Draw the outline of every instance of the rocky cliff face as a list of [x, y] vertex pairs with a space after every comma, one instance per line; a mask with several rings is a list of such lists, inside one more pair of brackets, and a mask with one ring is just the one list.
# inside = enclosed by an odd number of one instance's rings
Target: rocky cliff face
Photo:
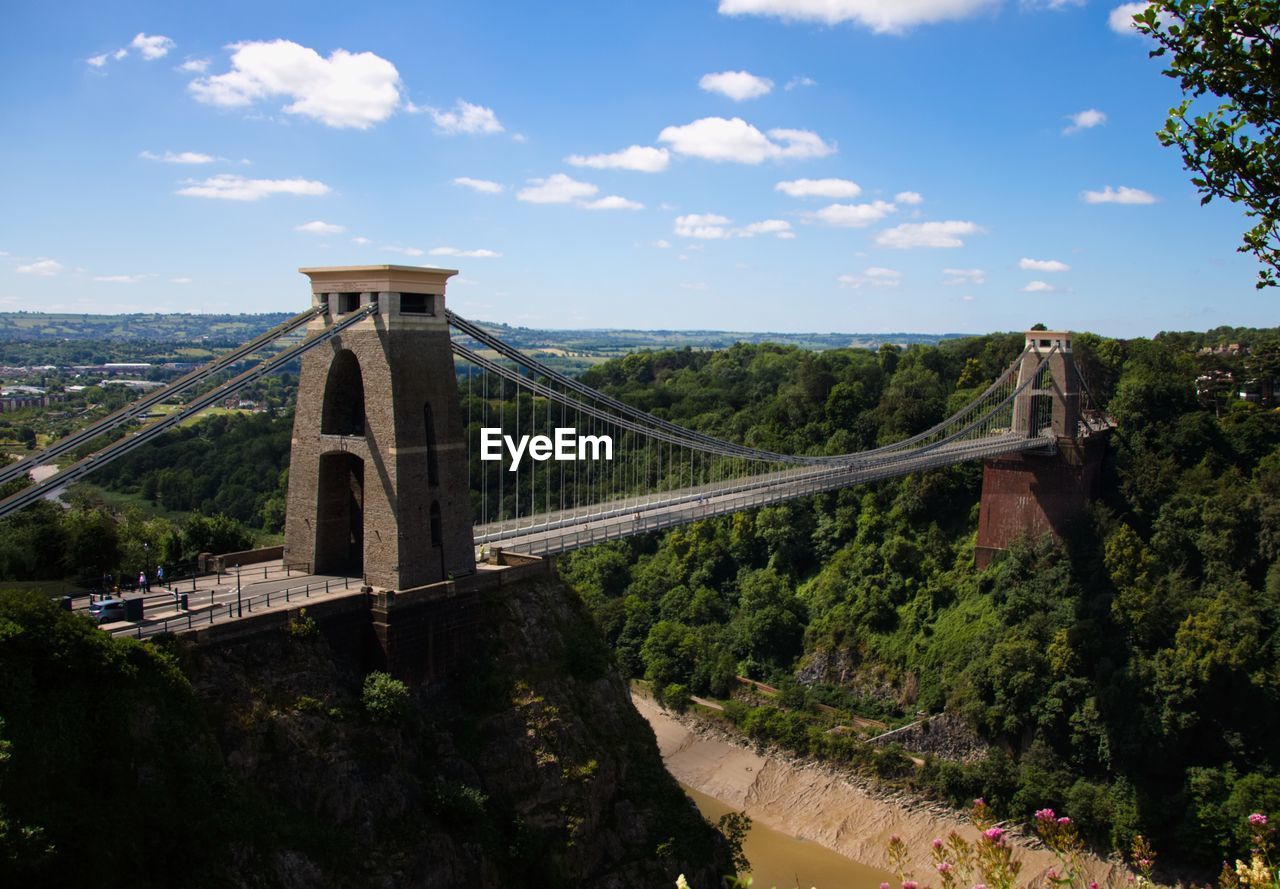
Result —
[[665, 771], [648, 724], [634, 711], [609, 655], [579, 601], [556, 581], [540, 579], [504, 590], [491, 629], [474, 646], [459, 677], [440, 689], [420, 689], [400, 716], [375, 724], [363, 713], [357, 672], [337, 666], [322, 638], [303, 629], [222, 649], [203, 647], [183, 654], [198, 698], [209, 708], [227, 768], [238, 783], [252, 788], [269, 826], [260, 837], [240, 837], [234, 845], [233, 879], [241, 886], [553, 887], [558, 886], [625, 887], [672, 886], [683, 871], [692, 883], [710, 887], [725, 864], [722, 844]]

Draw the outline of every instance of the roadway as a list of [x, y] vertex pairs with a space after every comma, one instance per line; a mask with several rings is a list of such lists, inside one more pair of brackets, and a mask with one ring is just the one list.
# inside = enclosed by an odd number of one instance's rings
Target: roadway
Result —
[[[139, 622], [121, 621], [103, 623], [100, 628], [114, 636], [126, 635], [141, 638], [165, 632], [175, 632], [222, 623], [265, 611], [294, 607], [312, 600], [323, 600], [358, 591], [363, 585], [363, 578], [334, 575], [304, 574], [285, 568], [279, 559], [269, 563], [241, 567], [238, 593], [236, 574], [202, 575], [163, 588], [153, 583], [152, 592], [144, 595], [144, 618]], [[76, 598], [73, 611], [88, 615], [88, 600]], [[179, 610], [177, 597], [183, 593], [187, 596], [188, 610]]]
[[836, 467], [790, 469], [716, 484], [684, 488], [657, 495], [532, 516], [528, 518], [477, 526], [474, 535], [478, 546], [498, 546], [509, 551], [542, 556], [610, 540], [663, 529], [699, 520], [781, 502], [786, 500], [976, 459], [1053, 447], [1052, 440], [1007, 433], [884, 457], [879, 460]]

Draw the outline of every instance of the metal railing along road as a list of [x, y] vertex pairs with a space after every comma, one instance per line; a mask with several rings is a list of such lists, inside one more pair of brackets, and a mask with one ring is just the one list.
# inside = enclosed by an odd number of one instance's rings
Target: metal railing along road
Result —
[[[197, 611], [190, 608], [184, 613], [129, 627], [118, 628], [110, 632], [114, 636], [132, 636], [139, 639], [149, 636], [206, 626], [239, 618], [254, 611], [255, 605], [261, 611], [283, 603], [288, 604], [338, 592], [350, 591], [352, 582], [360, 579], [344, 577], [340, 586], [337, 580], [328, 578], [322, 581], [310, 581], [300, 586], [265, 592], [253, 596], [239, 597], [237, 601], [213, 602]], [[211, 589], [211, 600], [219, 592]], [[221, 594], [226, 595], [230, 590], [223, 590]]]
[[503, 549], [534, 555], [549, 555], [588, 545], [648, 532], [845, 487], [952, 464], [959, 461], [1033, 450], [1052, 449], [1055, 441], [1048, 437], [1028, 438], [1018, 435], [1006, 435], [990, 441], [969, 442], [874, 467], [850, 467], [809, 473], [803, 476], [774, 473], [737, 492], [720, 491], [712, 500], [696, 493], [680, 496], [667, 503], [658, 503], [642, 509], [620, 510], [594, 517], [590, 522], [562, 526], [518, 529], [483, 539], [477, 536], [477, 543], [504, 541]]

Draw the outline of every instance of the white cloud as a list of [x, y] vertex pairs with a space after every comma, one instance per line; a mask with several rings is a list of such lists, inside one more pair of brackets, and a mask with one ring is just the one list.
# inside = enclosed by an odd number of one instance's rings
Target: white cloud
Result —
[[875, 243], [880, 246], [899, 249], [920, 248], [955, 248], [963, 246], [962, 236], [984, 233], [984, 229], [971, 221], [938, 221], [921, 223], [905, 223], [878, 233]]
[[808, 215], [828, 225], [839, 227], [865, 227], [884, 218], [898, 209], [894, 204], [882, 201], [858, 204], [843, 204], [837, 203], [829, 205]]
[[384, 246], [382, 250], [401, 254], [413, 257], [418, 257], [423, 255], [424, 251], [416, 247]]
[[467, 177], [458, 177], [452, 180], [453, 184], [471, 189], [479, 193], [492, 194], [498, 194], [505, 190], [505, 186], [497, 182]]
[[256, 201], [273, 194], [284, 194], [313, 196], [327, 194], [331, 189], [322, 182], [298, 178], [274, 180], [268, 179], [253, 179], [233, 174], [222, 174], [200, 181], [190, 180], [176, 193], [186, 196], [215, 199], [245, 201]]
[[701, 239], [719, 239], [729, 237], [729, 231], [724, 227], [732, 221], [728, 218], [714, 214], [690, 214], [680, 216], [675, 219], [673, 231], [677, 236]]
[[178, 70], [188, 73], [204, 74], [211, 65], [211, 60], [207, 58], [193, 58], [185, 61], [178, 66]]
[[118, 61], [123, 59], [128, 56], [128, 50], [125, 48], [119, 48], [111, 54], [111, 58]]
[[809, 87], [817, 85], [817, 81], [807, 76], [800, 75], [793, 77], [785, 84], [784, 89], [787, 91], [802, 87]]
[[98, 68], [104, 67], [108, 59], [108, 53], [104, 53], [89, 57], [85, 60], [88, 65]]
[[45, 277], [55, 276], [61, 273], [64, 268], [61, 264], [56, 261], [49, 259], [40, 259], [30, 264], [18, 266], [15, 271], [22, 274]]
[[428, 251], [428, 255], [435, 256], [455, 256], [467, 258], [499, 258], [503, 254], [489, 249], [478, 249], [464, 250], [457, 248], [448, 246], [432, 248]]
[[854, 21], [879, 33], [897, 33], [915, 25], [965, 18], [999, 5], [1000, 0], [720, 0], [718, 10], [722, 15], [754, 15], [771, 16], [790, 21], [805, 21], [831, 25]]
[[178, 285], [184, 285], [192, 283], [191, 277], [179, 276], [177, 277], [172, 277], [168, 279], [168, 283]]
[[358, 236], [351, 239], [352, 243], [356, 244], [360, 246], [366, 246], [372, 243], [372, 242], [368, 237]]
[[1027, 258], [1022, 258], [1019, 262], [1019, 269], [1047, 272], [1064, 272], [1070, 269], [1069, 265], [1057, 260], [1039, 260]]
[[157, 35], [150, 36], [140, 32], [134, 38], [131, 43], [131, 47], [138, 50], [144, 59], [149, 61], [164, 57], [175, 45], [173, 40], [165, 36]]
[[94, 276], [93, 280], [96, 282], [134, 284], [153, 276], [144, 274], [142, 275], [108, 275]]
[[899, 286], [901, 282], [902, 272], [892, 269], [883, 267], [868, 267], [860, 275], [844, 274], [836, 279], [841, 286], [857, 289], [868, 287], [886, 288]]
[[943, 283], [948, 286], [956, 286], [983, 285], [987, 279], [985, 270], [978, 268], [944, 268], [943, 272], [947, 277]]
[[903, 274], [899, 271], [882, 267], [871, 267], [865, 270], [864, 274], [869, 277], [887, 279], [900, 279]]
[[339, 234], [345, 231], [345, 226], [328, 223], [318, 220], [296, 226], [295, 230], [301, 232], [317, 234]]
[[1082, 130], [1099, 126], [1107, 122], [1107, 115], [1103, 112], [1096, 109], [1088, 109], [1066, 117], [1072, 123], [1061, 131], [1066, 136]]
[[224, 107], [244, 107], [258, 100], [280, 97], [290, 100], [283, 110], [287, 113], [305, 116], [331, 127], [365, 129], [390, 117], [401, 101], [399, 75], [393, 63], [370, 52], [352, 53], [338, 48], [326, 59], [310, 48], [283, 39], [266, 42], [246, 42], [232, 45], [231, 69], [227, 73], [194, 79], [188, 87], [198, 101]]
[[819, 197], [836, 199], [856, 197], [862, 190], [860, 186], [850, 180], [835, 178], [826, 178], [822, 179], [801, 179], [777, 182], [774, 188], [793, 197]]
[[1113, 203], [1122, 204], [1133, 204], [1138, 205], [1155, 203], [1157, 199], [1154, 195], [1142, 190], [1123, 186], [1113, 189], [1109, 184], [1100, 191], [1086, 191], [1082, 193], [1082, 201], [1091, 204]]
[[774, 85], [772, 80], [754, 75], [746, 71], [725, 71], [704, 75], [699, 81], [699, 87], [705, 91], [719, 93], [736, 101], [741, 101], [755, 98], [768, 94]]
[[1022, 292], [1035, 293], [1042, 293], [1055, 292], [1056, 288], [1044, 281], [1035, 280], [1030, 282], [1021, 289]]
[[667, 126], [659, 135], [659, 141], [668, 143], [678, 153], [719, 162], [726, 161], [750, 164], [758, 164], [767, 159], [801, 159], [827, 156], [835, 151], [835, 147], [825, 142], [815, 133], [803, 130], [787, 129], [772, 129], [766, 134], [739, 118], [706, 117], [682, 126]]
[[214, 156], [204, 153], [188, 151], [178, 152], [165, 151], [161, 156], [148, 150], [143, 150], [139, 156], [144, 159], [169, 163], [188, 165], [197, 165], [211, 163], [219, 159]]
[[795, 237], [791, 229], [791, 225], [787, 220], [770, 219], [749, 224], [732, 232], [737, 237], [752, 237], [763, 234], [775, 234], [781, 238]]
[[566, 158], [566, 162], [574, 166], [601, 169], [621, 169], [652, 173], [661, 172], [668, 167], [670, 155], [667, 149], [633, 145], [617, 152], [587, 156], [579, 155], [572, 155]]
[[667, 249], [671, 246], [669, 242], [664, 239], [659, 239], [659, 240], [652, 242], [651, 246], [661, 249]]
[[1117, 6], [1109, 13], [1108, 22], [1111, 29], [1117, 33], [1126, 34], [1139, 34], [1134, 25], [1133, 17], [1147, 8], [1149, 4], [1145, 2], [1129, 2]]
[[616, 195], [610, 195], [593, 201], [578, 201], [579, 205], [587, 209], [602, 210], [622, 209], [629, 210], [639, 210], [644, 208], [644, 204]]
[[[782, 239], [794, 238], [790, 223], [786, 220], [770, 219], [730, 228], [731, 219], [715, 214], [689, 214], [675, 218], [673, 231], [678, 236], [703, 240], [712, 240], [732, 238], [751, 238], [758, 235], [773, 234]], [[688, 249], [701, 249], [692, 244]]]
[[917, 205], [923, 202], [923, 196], [916, 192], [912, 191], [903, 191], [895, 195], [894, 199], [895, 203], [913, 205]]
[[477, 135], [492, 134], [504, 132], [504, 128], [492, 109], [458, 99], [455, 103], [454, 110], [444, 111], [432, 108], [426, 108], [439, 132], [450, 135], [462, 134]]
[[569, 203], [577, 200], [594, 196], [599, 190], [595, 185], [575, 180], [564, 174], [558, 173], [544, 179], [538, 178], [527, 180], [531, 184], [520, 190], [516, 196], [518, 200], [533, 203]]
[[708, 284], [704, 282], [680, 282], [679, 286], [683, 289], [694, 291], [708, 291], [710, 288]]

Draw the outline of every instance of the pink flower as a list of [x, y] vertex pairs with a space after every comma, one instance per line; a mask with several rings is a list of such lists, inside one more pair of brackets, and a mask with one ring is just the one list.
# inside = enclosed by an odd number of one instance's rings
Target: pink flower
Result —
[[984, 837], [989, 840], [996, 843], [1000, 842], [1005, 832], [1005, 830], [999, 827], [992, 827], [983, 832]]
[[945, 860], [936, 865], [937, 870], [940, 874], [944, 874], [950, 873], [953, 868], [951, 864]]
[[1058, 877], [1057, 871], [1053, 869], [1049, 869], [1046, 873], [1046, 878], [1050, 881], [1055, 881]]
[[1052, 821], [1056, 818], [1055, 813], [1051, 808], [1045, 808], [1035, 812], [1034, 816], [1037, 821]]
[[901, 837], [896, 834], [892, 834], [889, 839], [889, 844], [897, 844], [901, 842]]
[[880, 885], [879, 889], [890, 889], [890, 884], [886, 882], [882, 882]]
[[918, 884], [916, 881], [908, 880], [902, 883], [902, 889], [918, 889]]
[[1057, 823], [1062, 826], [1068, 826], [1071, 822], [1070, 818], [1066, 816], [1062, 816], [1057, 819]]
[[1099, 884], [1095, 881], [1094, 881], [1089, 884], [1089, 889], [1099, 889]]
[[1261, 813], [1251, 813], [1248, 818], [1249, 823], [1254, 826], [1264, 826], [1268, 824], [1268, 819], [1266, 815]]
[[975, 889], [987, 889], [986, 885], [984, 884], [977, 884], [972, 888]]
[[943, 847], [943, 841], [939, 838], [933, 839], [931, 844], [933, 849], [938, 850]]

